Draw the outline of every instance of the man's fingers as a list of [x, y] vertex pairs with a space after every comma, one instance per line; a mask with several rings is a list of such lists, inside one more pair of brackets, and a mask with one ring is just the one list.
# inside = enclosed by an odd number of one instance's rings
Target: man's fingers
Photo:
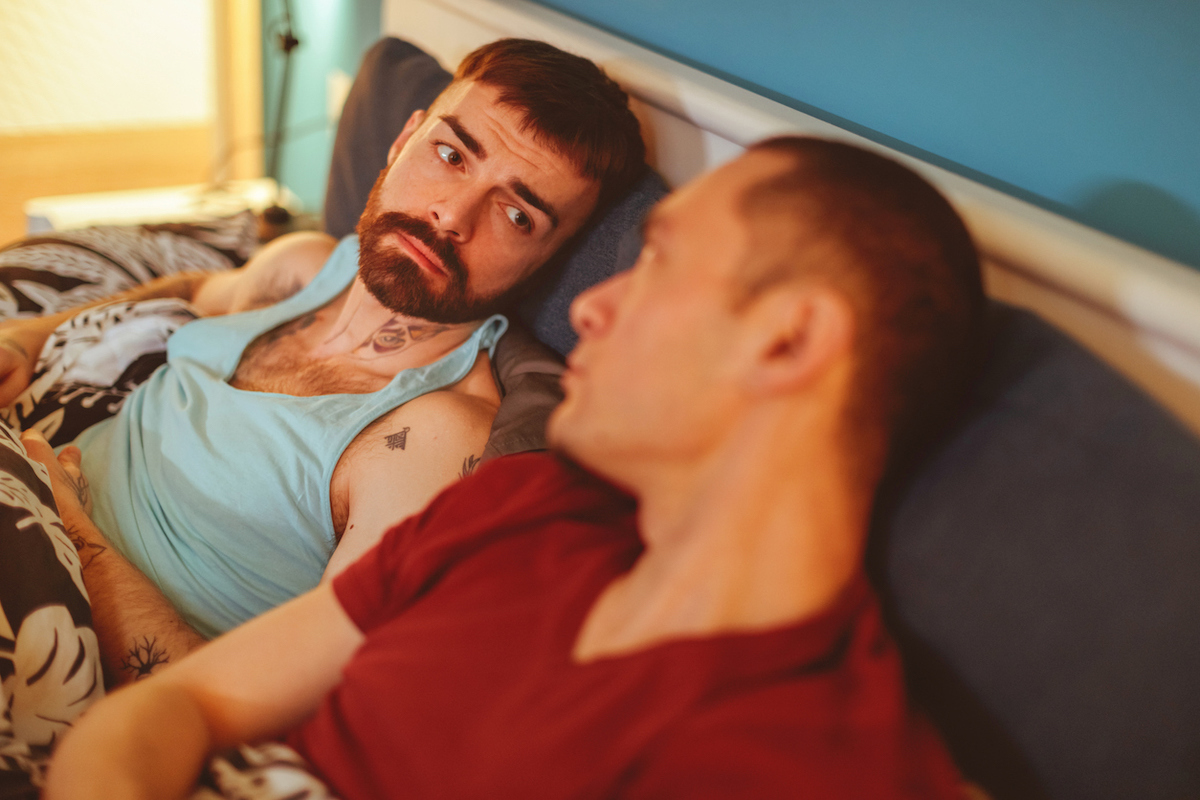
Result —
[[81, 452], [79, 448], [73, 445], [68, 445], [59, 453], [58, 458], [59, 462], [65, 467], [71, 467], [77, 472], [81, 471]]
[[41, 432], [34, 429], [29, 429], [21, 432], [21, 439], [28, 455], [48, 468], [57, 465], [58, 461], [50, 445]]

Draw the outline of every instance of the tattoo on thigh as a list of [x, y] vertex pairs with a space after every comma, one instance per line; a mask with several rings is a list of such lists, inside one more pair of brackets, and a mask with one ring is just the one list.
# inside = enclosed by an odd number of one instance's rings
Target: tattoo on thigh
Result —
[[397, 449], [404, 450], [406, 446], [407, 435], [411, 428], [406, 426], [398, 432], [389, 434], [385, 438], [385, 443], [389, 450], [395, 450]]
[[78, 530], [72, 527], [67, 529], [67, 534], [76, 549], [80, 559], [82, 569], [86, 570], [95, 559], [101, 554], [107, 550], [107, 547], [90, 541], [83, 536]]
[[122, 660], [121, 667], [134, 676], [135, 681], [150, 675], [157, 666], [169, 663], [169, 658], [164, 649], [160, 648], [155, 637], [143, 636], [140, 642], [135, 638], [133, 645]]
[[464, 478], [472, 474], [481, 462], [481, 458], [478, 458], [472, 455], [468, 455], [468, 457], [464, 459], [462, 468], [459, 474], [459, 478]]

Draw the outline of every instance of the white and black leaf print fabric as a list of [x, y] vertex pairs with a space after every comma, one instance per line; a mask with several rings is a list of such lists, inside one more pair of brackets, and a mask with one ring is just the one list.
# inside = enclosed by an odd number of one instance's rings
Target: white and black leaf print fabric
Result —
[[7, 796], [21, 796], [21, 785], [36, 786], [55, 743], [76, 717], [104, 694], [99, 649], [77, 552], [60, 522], [44, 467], [29, 460], [14, 432], [0, 424], [0, 712], [0, 789]]
[[258, 745], [241, 745], [212, 758], [190, 800], [337, 800], [320, 779], [311, 774], [305, 761], [294, 749], [279, 743], [266, 743]]
[[191, 270], [219, 271], [243, 265], [257, 245], [257, 220], [250, 210], [239, 214], [205, 222], [155, 224], [127, 226], [100, 226], [30, 236], [0, 248], [0, 320], [18, 317], [36, 317], [74, 307], [115, 294], [158, 277]]
[[167, 338], [181, 326], [197, 316], [182, 300], [166, 298], [131, 302], [121, 302], [85, 310], [60, 325], [46, 341], [28, 388], [0, 413], [0, 421], [17, 431], [36, 429], [55, 447], [70, 443], [87, 428], [117, 413], [129, 394], [166, 361]]

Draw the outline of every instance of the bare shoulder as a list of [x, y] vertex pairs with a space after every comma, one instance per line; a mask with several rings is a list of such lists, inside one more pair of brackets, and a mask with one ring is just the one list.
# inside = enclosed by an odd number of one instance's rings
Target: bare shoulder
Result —
[[308, 284], [322, 268], [337, 244], [336, 240], [326, 234], [317, 232], [296, 232], [279, 237], [266, 245], [241, 268], [222, 273], [217, 273], [208, 279], [196, 296], [195, 303], [204, 314], [236, 313], [273, 304], [291, 296]]
[[396, 455], [397, 450], [424, 459], [430, 458], [441, 461], [448, 452], [481, 455], [499, 405], [480, 396], [452, 390], [439, 390], [422, 395], [389, 412], [370, 425], [356, 439], [347, 455], [355, 462], [362, 459], [388, 458]]
[[435, 496], [452, 483], [471, 474], [480, 462], [498, 405], [483, 398], [451, 389], [426, 393], [384, 415], [362, 431], [342, 456], [334, 476], [334, 497], [345, 497], [344, 512], [334, 508], [334, 525], [340, 532], [340, 542], [326, 571], [326, 578], [333, 576], [376, 543], [388, 528], [423, 509]]

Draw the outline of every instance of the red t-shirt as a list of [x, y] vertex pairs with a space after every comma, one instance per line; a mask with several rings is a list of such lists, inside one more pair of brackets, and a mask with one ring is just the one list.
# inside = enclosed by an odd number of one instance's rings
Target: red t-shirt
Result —
[[634, 653], [576, 665], [570, 654], [582, 621], [603, 587], [629, 569], [641, 551], [631, 499], [551, 454], [528, 454], [501, 459], [442, 493], [424, 512], [391, 530], [378, 546], [334, 581], [337, 597], [367, 638], [344, 671], [344, 680], [289, 740], [343, 798], [479, 798], [958, 797], [956, 773], [936, 736], [906, 705], [900, 666], [865, 580], [860, 579], [820, 618], [772, 631], [673, 641]]

